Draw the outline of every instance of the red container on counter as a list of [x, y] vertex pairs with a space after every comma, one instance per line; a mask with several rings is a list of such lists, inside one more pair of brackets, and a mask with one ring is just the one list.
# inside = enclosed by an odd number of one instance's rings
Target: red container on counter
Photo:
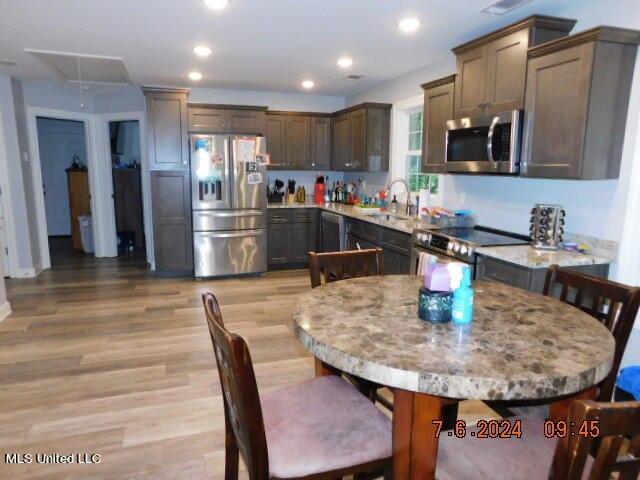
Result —
[[318, 205], [322, 205], [326, 202], [324, 202], [325, 192], [325, 183], [316, 183], [315, 186], [315, 190], [314, 194], [315, 202]]

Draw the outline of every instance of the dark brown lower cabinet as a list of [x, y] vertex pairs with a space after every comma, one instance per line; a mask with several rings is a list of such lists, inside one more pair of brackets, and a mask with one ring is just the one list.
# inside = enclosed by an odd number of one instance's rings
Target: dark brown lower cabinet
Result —
[[397, 274], [409, 274], [410, 270], [410, 252], [411, 246], [410, 235], [406, 233], [386, 228], [364, 221], [348, 218], [346, 228], [348, 233], [347, 238], [347, 250], [366, 249], [380, 247], [383, 249], [384, 261], [384, 274], [390, 275]]
[[153, 212], [155, 264], [157, 274], [169, 276], [191, 275], [193, 271], [193, 242], [191, 218], [191, 206], [189, 176], [189, 171], [175, 170], [171, 171], [151, 171], [151, 183]]
[[268, 211], [268, 258], [269, 270], [305, 267], [308, 262], [308, 251], [316, 251], [317, 241], [317, 212], [315, 208], [295, 208], [291, 209], [276, 209]]
[[[547, 270], [546, 268], [529, 268], [511, 263], [492, 258], [479, 255], [477, 259], [475, 278], [478, 280], [492, 280], [511, 285], [520, 288], [538, 293], [542, 293]], [[569, 267], [569, 269], [603, 278], [608, 278], [609, 264], [599, 264], [597, 265], [589, 265]]]

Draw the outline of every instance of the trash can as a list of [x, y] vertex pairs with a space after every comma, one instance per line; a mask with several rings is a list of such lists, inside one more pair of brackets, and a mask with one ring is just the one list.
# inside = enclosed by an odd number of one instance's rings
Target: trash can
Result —
[[92, 224], [92, 218], [90, 214], [78, 216], [79, 227], [83, 252], [89, 254], [94, 252], [94, 242]]

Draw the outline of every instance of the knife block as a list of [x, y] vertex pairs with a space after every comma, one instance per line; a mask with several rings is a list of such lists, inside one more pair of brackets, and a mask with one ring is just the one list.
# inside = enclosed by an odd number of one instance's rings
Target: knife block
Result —
[[565, 212], [561, 205], [536, 204], [531, 211], [530, 230], [531, 245], [536, 249], [549, 250], [557, 250], [563, 240], [562, 235], [564, 234]]

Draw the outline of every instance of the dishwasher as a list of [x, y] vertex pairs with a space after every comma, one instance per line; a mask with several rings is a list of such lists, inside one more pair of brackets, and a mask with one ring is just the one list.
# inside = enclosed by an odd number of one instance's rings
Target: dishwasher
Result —
[[321, 251], [324, 252], [341, 251], [346, 250], [346, 242], [345, 221], [343, 216], [341, 215], [325, 211], [321, 211]]

